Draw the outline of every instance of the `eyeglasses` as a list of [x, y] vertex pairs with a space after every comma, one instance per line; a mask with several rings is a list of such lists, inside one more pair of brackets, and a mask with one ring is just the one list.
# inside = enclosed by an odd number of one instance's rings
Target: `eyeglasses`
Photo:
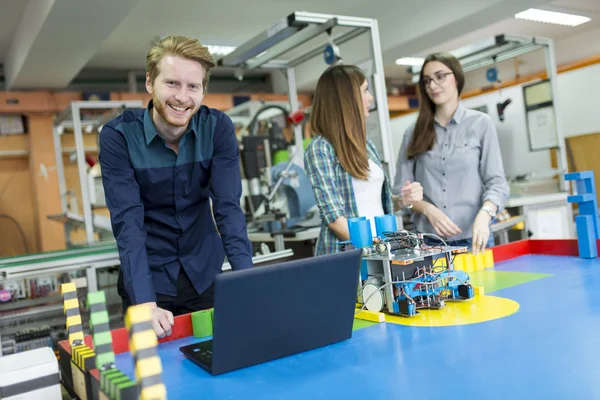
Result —
[[452, 72], [447, 72], [443, 73], [436, 73], [433, 78], [425, 77], [421, 80], [425, 88], [429, 87], [432, 81], [439, 85], [443, 83], [448, 75], [452, 75], [454, 73]]

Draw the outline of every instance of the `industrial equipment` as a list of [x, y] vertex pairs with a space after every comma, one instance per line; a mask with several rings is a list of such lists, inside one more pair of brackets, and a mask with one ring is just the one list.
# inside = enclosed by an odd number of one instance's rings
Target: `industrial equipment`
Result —
[[[287, 77], [289, 106], [263, 104], [265, 109], [280, 109], [285, 115], [284, 124], [293, 129], [293, 138], [283, 140], [277, 135], [281, 128], [267, 122], [262, 137], [256, 132], [260, 121], [260, 105], [252, 104], [245, 108], [253, 111], [247, 114], [246, 127], [239, 131], [242, 152], [242, 168], [246, 182], [244, 206], [251, 218], [249, 233], [256, 229], [266, 230], [277, 236], [276, 248], [282, 246], [281, 239], [293, 225], [298, 228], [318, 227], [320, 223], [311, 188], [303, 170], [304, 147], [310, 140], [310, 135], [305, 135], [307, 109], [301, 109], [298, 99], [296, 72], [301, 69], [308, 75], [338, 63], [351, 61], [359, 65], [364, 70], [375, 98], [367, 123], [369, 136], [375, 144], [390, 178], [394, 178], [395, 166], [391, 152], [392, 146], [384, 73], [377, 20], [373, 19], [302, 12], [293, 12], [217, 61], [219, 66], [234, 68], [238, 79], [243, 80], [245, 73], [258, 68], [283, 71]], [[360, 42], [360, 59], [351, 60], [343, 55], [343, 47], [354, 39]], [[239, 123], [239, 109], [244, 108], [244, 103], [228, 114]], [[306, 63], [315, 61], [321, 65], [314, 68], [306, 69]]]

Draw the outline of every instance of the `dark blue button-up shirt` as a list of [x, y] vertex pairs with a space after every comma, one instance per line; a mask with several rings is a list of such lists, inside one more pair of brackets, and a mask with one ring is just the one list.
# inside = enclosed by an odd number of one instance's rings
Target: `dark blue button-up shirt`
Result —
[[176, 296], [178, 272], [182, 266], [197, 290], [200, 294], [213, 283], [216, 274], [221, 271], [225, 253], [233, 269], [252, 267], [251, 246], [247, 234], [244, 214], [240, 207], [241, 183], [238, 146], [232, 121], [227, 115], [217, 110], [202, 106], [190, 122], [187, 130], [180, 140], [178, 154], [169, 148], [154, 127], [150, 113], [152, 105], [151, 101], [146, 109], [128, 109], [103, 127], [99, 139], [99, 157], [106, 200], [110, 213], [113, 232], [117, 242], [125, 286], [133, 304], [156, 301], [156, 293]]

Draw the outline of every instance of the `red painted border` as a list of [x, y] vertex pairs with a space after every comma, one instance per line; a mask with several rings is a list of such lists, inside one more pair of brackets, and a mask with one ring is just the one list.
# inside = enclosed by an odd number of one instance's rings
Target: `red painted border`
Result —
[[[184, 314], [174, 318], [174, 323], [172, 333], [170, 336], [158, 340], [159, 344], [175, 340], [193, 335], [193, 331], [191, 318], [191, 314]], [[128, 348], [129, 340], [128, 333], [126, 328], [111, 330], [111, 334], [113, 343], [113, 350], [115, 354], [125, 353], [129, 351], [129, 346]], [[59, 346], [62, 346], [71, 355], [71, 349], [67, 339], [59, 342]], [[91, 348], [93, 348], [92, 339], [90, 335], [84, 337], [85, 344]]]
[[[578, 243], [576, 239], [569, 239], [565, 240], [531, 240], [532, 254], [538, 254], [562, 256], [579, 256]], [[600, 240], [597, 239], [596, 246], [600, 255]]]
[[523, 241], [518, 241], [492, 247], [492, 251], [494, 256], [494, 262], [499, 262], [507, 260], [518, 257], [524, 255], [531, 254], [530, 249], [530, 240], [521, 240]]

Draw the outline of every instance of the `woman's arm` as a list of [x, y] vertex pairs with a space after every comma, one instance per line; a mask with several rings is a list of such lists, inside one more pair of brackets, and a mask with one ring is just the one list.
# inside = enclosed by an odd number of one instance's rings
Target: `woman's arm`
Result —
[[346, 241], [350, 240], [350, 237], [346, 217], [342, 216], [336, 220], [328, 225], [329, 229], [337, 236], [340, 241]]
[[484, 124], [484, 131], [482, 132], [480, 166], [480, 174], [485, 188], [482, 200], [484, 204], [497, 211], [502, 209], [511, 192], [506, 178], [496, 129], [491, 118], [487, 117]]
[[349, 235], [345, 213], [346, 213], [344, 200], [338, 188], [339, 185], [335, 176], [335, 170], [336, 158], [332, 147], [328, 142], [321, 138], [317, 138], [307, 147], [304, 159], [305, 169], [313, 191], [317, 206], [320, 212], [321, 217], [336, 236], [341, 240], [349, 240]]
[[494, 215], [501, 209], [508, 198], [510, 193], [510, 189], [505, 176], [497, 132], [491, 118], [486, 117], [483, 126], [483, 130], [481, 140], [480, 175], [485, 189], [482, 198], [483, 203], [473, 223], [472, 248], [474, 254], [484, 251], [489, 238], [490, 232], [489, 226], [492, 219], [490, 215], [485, 209], [490, 209]]
[[414, 129], [414, 124], [405, 131], [400, 150], [397, 158], [396, 167], [396, 172], [392, 189], [393, 199], [393, 203], [396, 209], [402, 209], [413, 206], [423, 198], [423, 189], [420, 183], [415, 181], [414, 171], [415, 165], [415, 159], [409, 160], [407, 157], [407, 149], [411, 139]]

